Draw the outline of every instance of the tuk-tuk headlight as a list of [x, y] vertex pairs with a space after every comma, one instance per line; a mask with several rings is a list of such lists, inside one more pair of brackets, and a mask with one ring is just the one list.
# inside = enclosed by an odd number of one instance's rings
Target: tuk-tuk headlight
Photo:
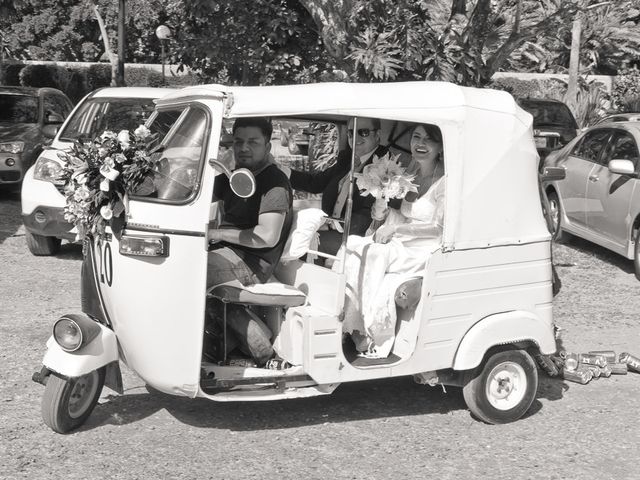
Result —
[[57, 320], [53, 327], [53, 336], [55, 340], [62, 349], [68, 352], [72, 352], [76, 351], [87, 344], [97, 336], [101, 329], [96, 322], [83, 315], [66, 315]]
[[62, 349], [69, 352], [76, 351], [82, 344], [82, 332], [78, 324], [66, 318], [60, 318], [55, 324], [53, 328], [53, 335], [55, 340]]
[[131, 256], [165, 257], [169, 256], [169, 238], [165, 236], [146, 236], [123, 234], [120, 240], [119, 252], [124, 255]]

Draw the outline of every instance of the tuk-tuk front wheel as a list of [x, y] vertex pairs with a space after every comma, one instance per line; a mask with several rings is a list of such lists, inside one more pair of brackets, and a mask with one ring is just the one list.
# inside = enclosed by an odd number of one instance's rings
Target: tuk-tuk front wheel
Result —
[[502, 349], [491, 353], [483, 364], [467, 373], [464, 378], [463, 395], [466, 403], [472, 414], [486, 423], [493, 424], [509, 423], [518, 419], [526, 413], [536, 396], [538, 382], [537, 367], [532, 357], [526, 351], [518, 349]]
[[41, 409], [44, 423], [57, 433], [66, 433], [81, 426], [90, 415], [98, 400], [104, 384], [105, 376], [105, 368], [104, 367], [77, 378], [64, 379], [52, 374], [48, 377], [43, 397]]

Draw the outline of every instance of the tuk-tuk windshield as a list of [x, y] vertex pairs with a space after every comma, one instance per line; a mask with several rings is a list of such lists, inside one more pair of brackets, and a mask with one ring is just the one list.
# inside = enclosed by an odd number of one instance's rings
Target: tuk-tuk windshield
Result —
[[161, 111], [153, 118], [149, 127], [152, 134], [157, 134], [157, 140], [159, 160], [153, 175], [135, 194], [141, 196], [168, 201], [184, 201], [191, 197], [195, 190], [198, 178], [201, 173], [200, 165], [207, 136], [207, 116], [203, 109], [190, 107], [180, 107], [173, 109]]
[[139, 125], [147, 120], [154, 108], [153, 99], [147, 98], [95, 98], [84, 102], [60, 134], [60, 141], [74, 141], [79, 139], [92, 140], [106, 130], [117, 132], [121, 130], [133, 130]]

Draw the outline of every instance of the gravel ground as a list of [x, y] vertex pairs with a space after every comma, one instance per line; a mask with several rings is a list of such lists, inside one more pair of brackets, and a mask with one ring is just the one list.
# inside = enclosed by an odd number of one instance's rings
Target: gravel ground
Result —
[[[636, 462], [640, 441], [639, 401], [640, 373], [601, 379], [584, 386], [542, 376], [537, 399], [525, 418], [512, 424], [490, 427], [471, 418], [459, 389], [421, 386], [406, 378], [342, 385], [330, 396], [288, 401], [256, 403], [223, 403], [174, 397], [147, 390], [142, 381], [123, 368], [125, 395], [115, 396], [106, 391], [85, 426], [70, 435], [53, 434], [42, 422], [39, 407], [44, 388], [30, 380], [32, 372], [40, 367], [52, 321], [62, 314], [80, 309], [79, 288], [80, 248], [66, 243], [56, 258], [35, 258], [26, 250], [17, 194], [0, 194], [0, 478], [7, 479], [267, 478], [356, 479], [418, 478], [639, 479]], [[564, 345], [571, 351], [605, 350], [626, 351], [640, 355], [640, 294], [640, 283], [634, 277], [631, 263], [587, 242], [574, 239], [570, 244], [555, 246], [555, 258], [564, 286], [554, 303], [554, 316], [563, 330]]]

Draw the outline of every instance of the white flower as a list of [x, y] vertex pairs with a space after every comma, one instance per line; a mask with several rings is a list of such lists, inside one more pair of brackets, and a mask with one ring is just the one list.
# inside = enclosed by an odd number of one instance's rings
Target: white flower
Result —
[[108, 149], [104, 147], [100, 147], [98, 150], [98, 153], [101, 158], [103, 158], [107, 156], [109, 152], [109, 150]]
[[101, 140], [103, 141], [109, 139], [113, 139], [117, 138], [117, 136], [115, 132], [106, 130], [108, 131], [104, 131], [100, 137]]
[[151, 134], [150, 130], [145, 126], [144, 125], [140, 125], [134, 132], [135, 136], [141, 139], [145, 139], [147, 137]]
[[113, 181], [120, 175], [119, 171], [111, 167], [109, 164], [105, 163], [100, 168], [100, 173], [106, 178], [112, 181]]
[[404, 168], [397, 161], [399, 154], [392, 158], [387, 154], [379, 159], [376, 155], [370, 164], [364, 167], [362, 173], [356, 180], [356, 184], [361, 190], [362, 196], [371, 195], [376, 199], [383, 198], [387, 199], [394, 198], [403, 198], [410, 191], [417, 191], [417, 186], [412, 183], [414, 177], [406, 173]]
[[127, 158], [124, 154], [120, 153], [116, 153], [113, 158], [118, 163], [122, 163], [126, 161], [127, 159]]
[[102, 206], [100, 210], [100, 214], [105, 220], [109, 220], [113, 217], [113, 213], [112, 209], [108, 206]]
[[117, 136], [117, 139], [121, 146], [124, 150], [128, 149], [130, 145], [130, 136], [128, 131], [126, 130], [121, 130]]
[[83, 201], [88, 199], [90, 195], [90, 190], [84, 185], [81, 186], [75, 190], [74, 195], [74, 199], [77, 201]]
[[104, 178], [100, 183], [100, 190], [106, 192], [108, 192], [110, 189], [110, 181], [108, 178]]

